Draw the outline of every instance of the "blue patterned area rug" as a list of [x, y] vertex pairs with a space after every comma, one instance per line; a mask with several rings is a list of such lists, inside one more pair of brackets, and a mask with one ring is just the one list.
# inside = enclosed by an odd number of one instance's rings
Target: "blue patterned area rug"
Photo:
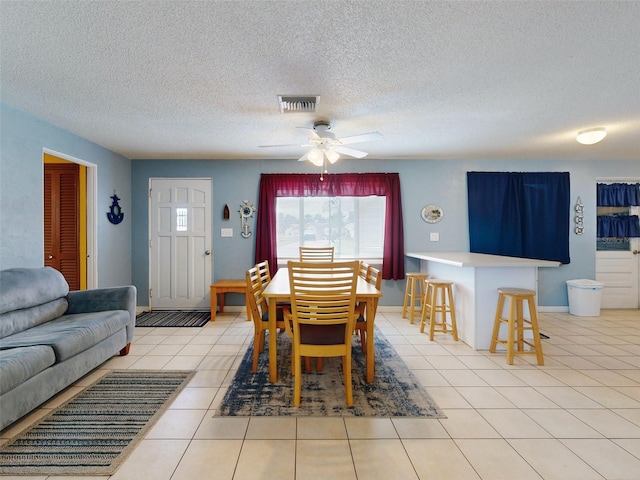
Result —
[[328, 358], [324, 360], [324, 367], [321, 374], [315, 372], [315, 360], [311, 361], [313, 373], [303, 373], [301, 404], [299, 408], [293, 407], [293, 378], [291, 372], [291, 339], [285, 332], [278, 335], [278, 382], [270, 383], [268, 377], [268, 338], [259, 362], [258, 373], [251, 373], [253, 350], [252, 344], [248, 349], [228, 390], [215, 416], [334, 416], [446, 418], [422, 385], [418, 381], [381, 332], [376, 328], [375, 339], [376, 373], [374, 383], [365, 383], [365, 359], [357, 336], [353, 336], [352, 365], [354, 407], [346, 407], [344, 383], [340, 358]]
[[47, 476], [76, 475], [92, 476], [112, 474], [135, 447], [189, 381], [195, 372], [186, 371], [121, 370], [111, 372], [26, 430], [0, 447], [0, 475], [14, 475]]

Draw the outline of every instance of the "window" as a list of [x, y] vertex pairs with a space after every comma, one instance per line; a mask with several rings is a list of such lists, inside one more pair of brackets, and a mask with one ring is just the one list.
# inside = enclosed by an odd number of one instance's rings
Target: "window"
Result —
[[188, 230], [187, 226], [188, 212], [187, 208], [176, 208], [176, 231], [186, 231]]
[[640, 205], [640, 184], [612, 183], [614, 184], [597, 183], [597, 251], [631, 251], [633, 242], [631, 238], [640, 236], [640, 225], [637, 213]]
[[[356, 174], [337, 174], [325, 175], [322, 179], [319, 175], [303, 174], [261, 174], [256, 225], [256, 245], [254, 255], [256, 263], [266, 260], [276, 269], [278, 264], [278, 239], [277, 202], [279, 198], [330, 199], [356, 197], [361, 198], [375, 196], [384, 198], [384, 222], [383, 226], [384, 234], [382, 262], [382, 278], [395, 280], [404, 278], [404, 239], [400, 181], [398, 173], [360, 173]], [[372, 248], [365, 236], [371, 236], [368, 228], [362, 227], [353, 235], [359, 235], [360, 255], [368, 255], [363, 248]], [[365, 225], [362, 221], [365, 210], [359, 201], [359, 225]], [[301, 232], [298, 226], [298, 239], [304, 236], [304, 221]], [[300, 206], [296, 210], [298, 218], [305, 219], [305, 214], [300, 215]], [[318, 234], [316, 226], [316, 239]]]
[[281, 259], [296, 259], [299, 255], [298, 246], [334, 246], [336, 259], [356, 258], [382, 261], [384, 240], [385, 197], [378, 196], [356, 197], [347, 196], [343, 197], [278, 197], [276, 203], [277, 257]]

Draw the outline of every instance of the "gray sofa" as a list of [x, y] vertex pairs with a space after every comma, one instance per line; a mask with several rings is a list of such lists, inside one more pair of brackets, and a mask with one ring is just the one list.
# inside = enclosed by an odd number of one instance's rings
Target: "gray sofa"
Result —
[[50, 267], [38, 268], [17, 268], [0, 271], [0, 430], [29, 412], [116, 354], [127, 355], [133, 337], [135, 322], [136, 290], [134, 286], [128, 286], [69, 292], [68, 284], [61, 273]]

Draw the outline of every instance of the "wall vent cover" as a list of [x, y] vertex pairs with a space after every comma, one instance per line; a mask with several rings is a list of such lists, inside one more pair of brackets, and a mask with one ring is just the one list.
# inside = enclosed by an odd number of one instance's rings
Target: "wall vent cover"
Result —
[[278, 95], [278, 100], [281, 113], [292, 113], [315, 112], [321, 96], [307, 95]]

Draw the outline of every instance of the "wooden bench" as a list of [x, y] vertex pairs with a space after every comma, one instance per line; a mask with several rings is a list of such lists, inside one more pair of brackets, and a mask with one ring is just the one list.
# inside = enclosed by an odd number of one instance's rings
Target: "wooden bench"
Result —
[[220, 294], [220, 300], [219, 304], [220, 308], [219, 313], [224, 313], [224, 294], [230, 292], [237, 293], [241, 293], [245, 295], [245, 304], [247, 311], [247, 319], [251, 319], [248, 307], [248, 302], [246, 301], [247, 289], [245, 280], [228, 279], [224, 280], [220, 280], [210, 285], [211, 321], [215, 321], [218, 302], [218, 294]]

